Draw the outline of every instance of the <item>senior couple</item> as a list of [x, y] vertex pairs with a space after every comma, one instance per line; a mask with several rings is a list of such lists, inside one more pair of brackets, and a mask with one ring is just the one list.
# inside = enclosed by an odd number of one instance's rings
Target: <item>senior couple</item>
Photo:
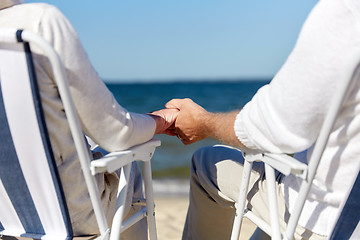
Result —
[[[345, 74], [344, 70], [354, 56], [360, 52], [360, 5], [358, 0], [320, 0], [311, 12], [303, 26], [294, 49], [271, 83], [262, 87], [242, 110], [226, 113], [210, 113], [189, 99], [175, 99], [167, 102], [164, 109], [147, 114], [131, 113], [118, 104], [92, 66], [72, 26], [57, 8], [47, 4], [38, 3], [26, 4], [19, 0], [1, 0], [0, 5], [0, 27], [10, 27], [29, 30], [40, 35], [55, 48], [64, 64], [78, 114], [85, 134], [107, 151], [121, 150], [149, 140], [156, 134], [176, 135], [184, 144], [190, 144], [210, 136], [226, 144], [202, 148], [194, 153], [191, 168], [190, 203], [182, 239], [229, 239], [234, 213], [234, 203], [237, 199], [242, 171], [242, 154], [236, 147], [255, 149], [269, 152], [290, 153], [302, 161], [307, 161], [307, 152], [310, 152], [334, 93]], [[358, 174], [360, 161], [355, 160], [360, 154], [360, 82], [358, 78], [353, 85], [338, 118], [320, 164], [321, 172], [317, 173], [295, 233], [295, 239], [325, 239], [331, 233], [333, 222], [346, 191], [345, 183]], [[52, 146], [62, 182], [75, 234], [79, 235], [98, 232], [96, 222], [69, 129], [48, 60], [34, 47], [34, 60], [48, 129]], [[248, 198], [253, 211], [259, 213], [264, 220], [269, 222], [269, 211], [266, 207], [267, 197], [263, 166], [255, 165]], [[286, 224], [286, 217], [292, 208], [297, 197], [300, 181], [295, 177], [284, 177], [279, 175], [277, 179], [280, 223], [283, 228]], [[109, 222], [114, 214], [118, 175], [106, 173], [98, 176], [97, 182]], [[131, 201], [141, 196], [142, 192], [139, 172], [137, 166], [133, 165], [126, 209], [127, 217], [134, 213]], [[124, 232], [123, 239], [146, 239], [146, 227], [143, 221]]]

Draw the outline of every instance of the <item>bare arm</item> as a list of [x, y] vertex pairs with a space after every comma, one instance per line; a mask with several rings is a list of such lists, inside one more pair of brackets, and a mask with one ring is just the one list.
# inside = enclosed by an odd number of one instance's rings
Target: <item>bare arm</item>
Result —
[[239, 147], [244, 147], [244, 146], [235, 135], [234, 128], [234, 124], [238, 111], [226, 113], [210, 113], [190, 99], [174, 99], [166, 104], [166, 108], [174, 108], [180, 110], [174, 125], [174, 132], [185, 145], [191, 144], [207, 137], [210, 137], [218, 140], [226, 144]]

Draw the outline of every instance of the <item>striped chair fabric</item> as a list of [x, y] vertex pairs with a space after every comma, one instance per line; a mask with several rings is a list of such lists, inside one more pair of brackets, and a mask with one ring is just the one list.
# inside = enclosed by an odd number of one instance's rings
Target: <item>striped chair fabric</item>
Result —
[[33, 238], [54, 239], [66, 239], [72, 235], [72, 229], [64, 195], [52, 151], [46, 127], [33, 65], [29, 43], [1, 43], [0, 48], [0, 156], [0, 228], [1, 234], [13, 236], [20, 236]]
[[[95, 161], [90, 161], [88, 149], [71, 96], [65, 73], [64, 68], [57, 54], [50, 45], [37, 35], [30, 32], [13, 29], [0, 29], [0, 179], [0, 235], [8, 236], [55, 240], [60, 239], [73, 239], [73, 232], [65, 197], [54, 158], [46, 126], [30, 48], [30, 44], [35, 44], [43, 50], [53, 66], [53, 71], [69, 124], [97, 221], [100, 233], [97, 239], [119, 239], [122, 232], [143, 218], [147, 218], [149, 234], [149, 238], [153, 240], [157, 238], [156, 231], [152, 183], [150, 162], [156, 147], [160, 145], [160, 140], [152, 140], [124, 151], [110, 153], [102, 158]], [[130, 170], [132, 161], [143, 161], [143, 171], [146, 202], [144, 208], [126, 221], [122, 221]], [[103, 172], [112, 172], [121, 168], [123, 174], [120, 178], [116, 211], [113, 218], [111, 232], [107, 222], [95, 178], [95, 174]]]

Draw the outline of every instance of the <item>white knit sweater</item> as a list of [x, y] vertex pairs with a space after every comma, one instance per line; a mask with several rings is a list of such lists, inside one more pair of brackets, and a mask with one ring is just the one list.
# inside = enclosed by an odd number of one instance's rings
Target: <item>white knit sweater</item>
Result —
[[[20, 4], [21, 0], [0, 0], [0, 27], [9, 27], [28, 30], [40, 35], [52, 45], [58, 53], [65, 67], [73, 99], [85, 134], [106, 150], [111, 151], [121, 150], [146, 141], [153, 137], [155, 129], [155, 121], [150, 117], [146, 115], [131, 113], [118, 104], [92, 66], [72, 26], [59, 10], [52, 6], [45, 4]], [[70, 211], [74, 233], [79, 234], [97, 232], [97, 226], [81, 170], [63, 108], [48, 60], [43, 55], [35, 46], [31, 46], [33, 53], [46, 121], [55, 158], [57, 164]], [[117, 187], [117, 178], [115, 174], [100, 174], [97, 179], [104, 207], [107, 213], [108, 220], [110, 220], [114, 212]], [[99, 42], [99, 45], [107, 43]]]
[[[311, 148], [319, 133], [320, 127], [336, 89], [346, 74], [345, 67], [355, 61], [360, 61], [356, 56], [360, 56], [360, 0], [321, 0], [311, 12], [303, 27], [295, 47], [285, 63], [269, 85], [263, 86], [238, 115], [234, 127], [238, 138], [248, 147], [273, 152], [295, 153]], [[314, 232], [323, 235], [329, 235], [338, 211], [340, 202], [344, 199], [345, 193], [350, 187], [348, 183], [352, 182], [358, 173], [360, 165], [359, 157], [360, 153], [360, 78], [353, 86], [332, 132], [321, 162], [299, 223]], [[286, 177], [283, 182], [284, 197], [290, 210], [294, 207], [300, 180], [293, 177]]]

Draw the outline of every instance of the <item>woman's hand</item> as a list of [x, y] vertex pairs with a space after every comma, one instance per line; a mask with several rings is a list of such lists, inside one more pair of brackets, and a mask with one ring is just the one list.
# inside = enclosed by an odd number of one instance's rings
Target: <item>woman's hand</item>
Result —
[[175, 135], [171, 129], [169, 129], [174, 123], [177, 117], [179, 110], [177, 109], [164, 109], [156, 111], [147, 114], [152, 117], [153, 117], [156, 123], [156, 127], [155, 134], [167, 134], [173, 136]]

